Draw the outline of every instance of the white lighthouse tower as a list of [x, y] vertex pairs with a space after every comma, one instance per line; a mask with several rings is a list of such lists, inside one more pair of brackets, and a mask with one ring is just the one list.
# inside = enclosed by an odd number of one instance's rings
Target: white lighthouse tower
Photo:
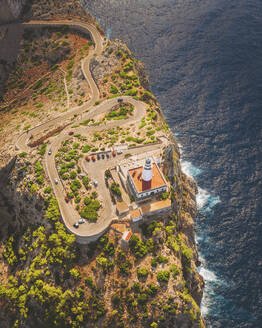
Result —
[[147, 158], [145, 164], [143, 168], [142, 176], [142, 180], [146, 182], [148, 182], [152, 180], [152, 170], [151, 159], [149, 158]]

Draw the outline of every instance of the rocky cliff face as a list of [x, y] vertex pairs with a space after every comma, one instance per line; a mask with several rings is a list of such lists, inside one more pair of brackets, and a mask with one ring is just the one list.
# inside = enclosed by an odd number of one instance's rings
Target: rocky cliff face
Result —
[[0, 0], [0, 24], [2, 24], [10, 22], [15, 20], [18, 19], [26, 2], [26, 0]]

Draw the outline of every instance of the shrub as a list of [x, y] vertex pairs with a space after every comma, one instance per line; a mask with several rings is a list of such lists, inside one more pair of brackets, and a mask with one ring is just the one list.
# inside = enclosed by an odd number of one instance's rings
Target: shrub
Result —
[[147, 285], [147, 286], [146, 290], [145, 290], [147, 294], [151, 296], [155, 296], [157, 294], [158, 288], [157, 286], [153, 284], [151, 284]]
[[82, 152], [85, 153], [90, 152], [88, 151], [92, 148], [91, 147], [90, 145], [86, 145], [82, 148]]
[[176, 278], [179, 273], [179, 269], [177, 268], [175, 264], [172, 264], [170, 268], [170, 272], [172, 272], [173, 278]]
[[90, 276], [89, 276], [85, 278], [85, 282], [86, 286], [88, 286], [92, 288], [93, 286], [93, 278]]
[[119, 294], [117, 293], [116, 293], [111, 297], [111, 301], [114, 306], [119, 306], [121, 302], [121, 298]]
[[115, 245], [111, 242], [109, 243], [103, 248], [104, 252], [110, 256], [113, 256], [115, 251], [114, 246]]
[[74, 192], [75, 192], [79, 189], [81, 188], [81, 184], [79, 180], [74, 180], [70, 185], [71, 190]]
[[112, 270], [114, 266], [114, 262], [110, 262], [108, 259], [102, 256], [98, 257], [96, 259], [97, 264], [102, 267], [104, 272], [106, 273]]
[[85, 186], [86, 189], [88, 189], [89, 185], [89, 181], [88, 177], [84, 176], [86, 177], [83, 177], [82, 181], [84, 186]]
[[75, 179], [77, 175], [77, 174], [73, 169], [70, 173], [70, 177], [71, 179]]
[[49, 194], [51, 193], [51, 187], [49, 186], [44, 189], [44, 193]]
[[122, 194], [120, 188], [119, 189], [119, 184], [116, 184], [115, 182], [113, 183], [112, 184], [110, 188], [113, 194], [114, 194], [119, 197], [121, 197]]
[[43, 156], [45, 153], [46, 152], [47, 144], [45, 144], [43, 143], [38, 153], [39, 154]]
[[113, 94], [117, 94], [118, 93], [118, 89], [115, 85], [111, 85], [109, 92]]
[[168, 258], [162, 255], [159, 255], [157, 258], [157, 262], [160, 263], [168, 263]]
[[137, 94], [137, 89], [133, 88], [131, 89], [126, 91], [125, 94], [125, 95], [130, 96], [136, 96]]
[[25, 132], [27, 130], [32, 126], [30, 125], [26, 125], [24, 128]]
[[148, 301], [148, 297], [147, 294], [143, 293], [139, 295], [138, 299], [138, 303], [143, 304], [144, 304]]
[[67, 70], [71, 70], [74, 64], [74, 63], [73, 59], [72, 61], [70, 61], [67, 67]]
[[81, 277], [80, 271], [74, 268], [73, 267], [70, 271], [69, 270], [70, 274], [74, 279], [79, 280]]
[[155, 268], [156, 266], [157, 268], [157, 262], [158, 264], [157, 259], [153, 258], [151, 260], [151, 266]]
[[163, 192], [161, 195], [161, 200], [164, 200], [168, 198], [169, 196], [169, 192]]
[[21, 158], [23, 158], [28, 154], [26, 152], [23, 152], [19, 154], [20, 159]]
[[148, 249], [145, 243], [139, 239], [136, 235], [133, 234], [130, 239], [129, 242], [129, 246], [131, 250], [131, 251], [137, 258], [141, 258], [145, 256], [148, 252]]
[[137, 274], [139, 278], [145, 278], [147, 277], [149, 272], [148, 269], [144, 268], [137, 268]]
[[170, 272], [165, 270], [161, 271], [160, 270], [157, 274], [157, 280], [160, 282], [165, 282], [167, 283], [169, 279], [170, 275]]

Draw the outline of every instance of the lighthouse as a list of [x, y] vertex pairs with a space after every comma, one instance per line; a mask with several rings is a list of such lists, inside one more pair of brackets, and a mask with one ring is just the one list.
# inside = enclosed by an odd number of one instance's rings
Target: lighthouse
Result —
[[150, 184], [150, 183], [152, 179], [152, 170], [151, 159], [149, 158], [147, 158], [145, 164], [143, 168], [142, 175], [142, 180], [148, 184]]

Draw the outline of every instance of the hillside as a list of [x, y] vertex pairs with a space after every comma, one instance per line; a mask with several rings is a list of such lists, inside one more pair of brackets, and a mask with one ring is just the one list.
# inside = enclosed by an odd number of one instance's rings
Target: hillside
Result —
[[[0, 123], [1, 135], [0, 207], [1, 233], [0, 320], [3, 327], [118, 327], [204, 327], [199, 308], [202, 296], [203, 280], [196, 270], [199, 264], [193, 229], [196, 212], [195, 195], [197, 191], [196, 183], [181, 172], [179, 148], [165, 121], [159, 104], [151, 92], [149, 82], [144, 67], [120, 40], [110, 41], [105, 38], [99, 26], [73, 1], [40, 3], [33, 1], [31, 9], [26, 11], [27, 22], [1, 27], [1, 45], [7, 51], [0, 55], [4, 73], [1, 83]], [[145, 153], [157, 155], [162, 160], [159, 165], [169, 190], [156, 196], [156, 202], [171, 201], [171, 208], [168, 214], [155, 214], [136, 223], [129, 218], [115, 215], [117, 204], [127, 202], [135, 205], [135, 198], [126, 192], [116, 173], [117, 166], [129, 165], [131, 160], [144, 159]], [[74, 221], [78, 215], [86, 222], [76, 227]], [[123, 239], [124, 231], [130, 231], [131, 236], [127, 244]], [[89, 161], [93, 155], [97, 160]]]

